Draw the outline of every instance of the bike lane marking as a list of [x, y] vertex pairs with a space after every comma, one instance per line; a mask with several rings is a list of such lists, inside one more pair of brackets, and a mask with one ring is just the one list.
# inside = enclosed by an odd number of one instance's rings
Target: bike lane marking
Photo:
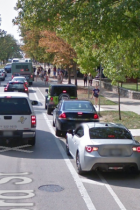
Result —
[[[88, 194], [88, 193], [83, 184], [80, 178], [72, 164], [70, 160], [71, 159], [66, 159], [68, 158], [60, 142], [58, 141], [57, 140], [57, 136], [56, 138], [54, 130], [46, 114], [44, 113], [43, 112], [44, 119], [45, 119], [48, 126], [51, 132], [54, 136], [55, 141], [60, 151], [69, 170], [72, 175], [80, 193], [86, 204], [88, 209], [91, 210], [96, 210], [96, 209], [91, 199]], [[116, 194], [111, 187], [107, 182], [103, 176], [98, 172], [99, 173], [97, 173], [102, 182], [109, 192], [114, 199], [117, 204], [121, 210], [126, 210], [126, 209]], [[42, 93], [38, 87], [38, 89], [39, 91], [44, 99], [45, 99], [44, 95]], [[37, 100], [38, 100], [36, 93], [34, 93]]]

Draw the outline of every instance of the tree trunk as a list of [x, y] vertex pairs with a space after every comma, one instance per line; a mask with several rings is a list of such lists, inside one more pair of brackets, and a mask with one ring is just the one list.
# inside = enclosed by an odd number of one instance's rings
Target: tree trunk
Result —
[[75, 81], [75, 85], [77, 86], [77, 72], [76, 67], [76, 65], [77, 67], [76, 62], [73, 61], [73, 68]]
[[119, 112], [119, 120], [121, 120], [121, 116], [120, 105], [120, 92], [119, 81], [118, 84], [118, 100]]
[[72, 69], [68, 68], [68, 84], [71, 84], [71, 70]]

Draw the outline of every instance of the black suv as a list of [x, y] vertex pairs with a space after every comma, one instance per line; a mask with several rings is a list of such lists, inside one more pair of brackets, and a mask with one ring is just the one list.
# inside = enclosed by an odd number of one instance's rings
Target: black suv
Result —
[[69, 85], [61, 84], [53, 84], [55, 85], [50, 85], [49, 89], [46, 89], [47, 95], [46, 97], [45, 95], [45, 109], [47, 109], [47, 114], [49, 114], [49, 116], [59, 102], [60, 100], [65, 99], [77, 99], [77, 87], [76, 85], [68, 84]]

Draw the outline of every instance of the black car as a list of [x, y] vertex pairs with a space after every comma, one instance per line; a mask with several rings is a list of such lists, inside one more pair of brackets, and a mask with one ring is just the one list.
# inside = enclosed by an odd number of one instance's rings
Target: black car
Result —
[[80, 124], [84, 122], [99, 122], [99, 117], [93, 105], [90, 101], [86, 100], [61, 100], [54, 110], [53, 113], [53, 126], [56, 127], [56, 133], [55, 131], [56, 136], [60, 136], [61, 133], [65, 134], [69, 129], [74, 129]]
[[4, 89], [4, 92], [23, 92], [29, 94], [29, 90], [25, 83], [24, 82], [14, 81], [9, 81], [9, 82]]
[[7, 73], [11, 73], [11, 64], [9, 63], [10, 64], [6, 64], [6, 66], [4, 68]]
[[69, 85], [61, 84], [53, 84], [55, 85], [50, 85], [49, 89], [46, 89], [47, 94], [45, 98], [45, 109], [47, 109], [47, 114], [51, 114], [51, 113], [59, 102], [60, 100], [65, 99], [76, 99], [77, 97], [77, 87], [76, 85], [68, 84]]

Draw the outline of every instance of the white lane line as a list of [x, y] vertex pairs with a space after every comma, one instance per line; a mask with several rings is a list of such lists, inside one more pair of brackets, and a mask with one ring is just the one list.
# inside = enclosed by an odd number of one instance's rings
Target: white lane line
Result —
[[55, 136], [54, 131], [50, 123], [49, 121], [48, 123], [48, 119], [46, 115], [46, 114], [43, 113], [44, 118], [46, 121], [49, 128], [51, 132], [54, 136], [55, 141], [58, 147], [65, 162], [75, 182], [80, 193], [82, 197], [85, 202], [86, 206], [87, 206], [88, 210], [96, 210], [96, 209], [92, 201], [87, 192], [87, 191], [84, 186], [78, 175], [73, 166], [71, 162], [68, 158], [65, 151], [64, 150], [58, 138], [56, 137]]
[[[88, 209], [92, 210], [96, 210], [96, 209], [89, 196], [86, 190], [77, 173], [74, 168], [69, 159], [66, 158], [68, 158], [62, 146], [61, 147], [61, 143], [56, 139], [58, 138], [55, 138], [55, 141], [63, 157], [65, 162], [66, 162], [67, 167], [69, 168], [70, 172], [72, 175], [81, 195], [83, 198], [86, 204]], [[111, 187], [100, 173], [97, 173], [99, 177], [110, 193], [120, 208], [122, 210], [126, 210], [126, 209], [120, 200]], [[49, 128], [53, 135], [54, 133], [54, 131], [49, 121], [48, 122], [48, 124], [47, 122]], [[47, 116], [43, 113], [44, 118], [47, 120], [48, 120]], [[42, 94], [44, 98], [45, 98], [43, 94]], [[36, 97], [37, 99], [37, 96]]]
[[104, 178], [98, 171], [97, 173], [101, 180], [104, 184], [114, 199], [120, 208], [122, 210], [126, 210], [126, 209], [120, 200], [111, 187]]
[[[96, 210], [96, 209], [84, 186], [80, 179], [71, 162], [68, 158], [65, 151], [64, 150], [58, 138], [56, 136], [55, 138], [55, 134], [50, 122], [49, 122], [46, 114], [44, 113], [43, 112], [44, 119], [45, 119], [48, 126], [52, 134], [54, 135], [54, 139], [57, 145], [64, 160], [70, 172], [71, 173], [74, 180], [80, 193], [82, 197], [85, 202], [86, 206], [87, 206], [88, 210]], [[37, 94], [35, 97], [37, 98]]]
[[81, 177], [81, 181], [85, 183], [99, 185], [104, 186], [104, 183], [100, 183], [100, 182], [86, 179], [82, 178]]

